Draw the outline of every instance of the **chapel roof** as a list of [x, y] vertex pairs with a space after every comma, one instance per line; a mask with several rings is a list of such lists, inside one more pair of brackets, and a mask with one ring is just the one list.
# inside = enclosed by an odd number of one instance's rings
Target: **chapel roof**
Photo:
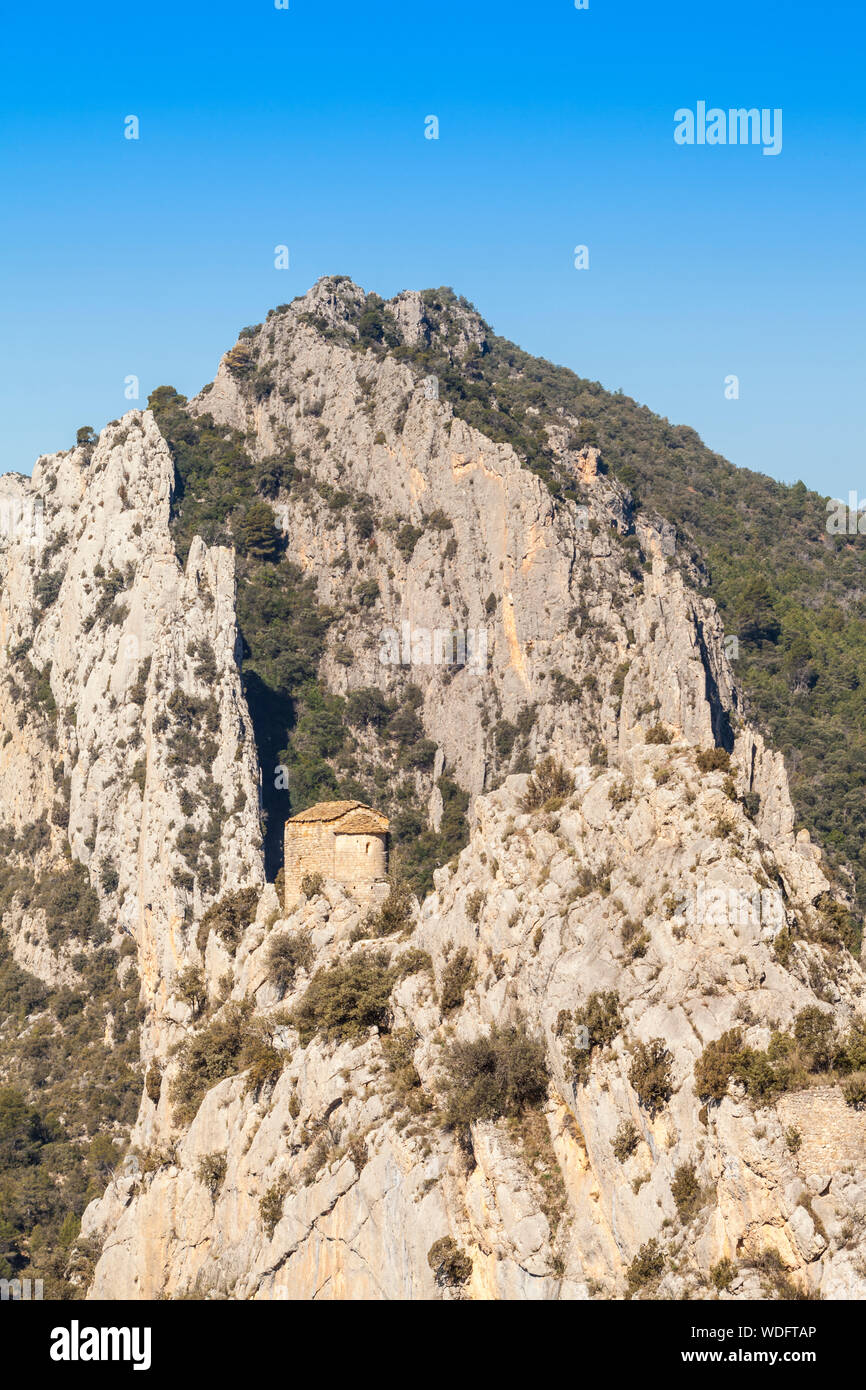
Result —
[[317, 803], [307, 808], [290, 819], [289, 824], [319, 822], [331, 823], [339, 821], [339, 830], [343, 833], [382, 833], [388, 829], [388, 819], [381, 813], [358, 800], [340, 800]]

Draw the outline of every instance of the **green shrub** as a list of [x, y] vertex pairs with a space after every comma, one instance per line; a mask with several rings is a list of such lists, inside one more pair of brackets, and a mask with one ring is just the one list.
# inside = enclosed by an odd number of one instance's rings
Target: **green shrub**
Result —
[[843, 1080], [842, 1089], [845, 1100], [848, 1105], [854, 1108], [860, 1109], [866, 1106], [866, 1071], [858, 1071]]
[[207, 989], [202, 969], [190, 963], [176, 976], [173, 986], [173, 993], [190, 1007], [194, 1018], [199, 1017], [207, 1002]]
[[[442, 796], [443, 808], [439, 832], [426, 829], [426, 817], [422, 813], [417, 823], [409, 825], [405, 832], [400, 831], [394, 837], [397, 841], [393, 857], [399, 857], [400, 872], [420, 899], [432, 890], [434, 869], [456, 856], [468, 841], [468, 794], [448, 776], [442, 776], [436, 784]], [[397, 830], [396, 820], [392, 829]]]
[[196, 1172], [196, 1177], [207, 1189], [213, 1200], [224, 1182], [227, 1168], [226, 1154], [214, 1152], [201, 1157]]
[[643, 929], [642, 925], [630, 918], [625, 918], [621, 926], [621, 937], [629, 959], [638, 959], [645, 956], [650, 943], [649, 933]]
[[672, 741], [672, 735], [663, 724], [657, 723], [646, 732], [645, 742], [648, 744], [659, 745], [669, 745]]
[[542, 1103], [547, 1093], [547, 1073], [544, 1042], [530, 1035], [522, 1022], [504, 1026], [494, 1024], [489, 1033], [470, 1041], [454, 1041], [444, 1055], [443, 1118], [446, 1125], [463, 1128], [477, 1121], [520, 1115], [528, 1108]]
[[646, 1044], [638, 1043], [634, 1050], [631, 1066], [628, 1074], [629, 1080], [645, 1109], [653, 1115], [669, 1100], [672, 1090], [671, 1055], [661, 1039], [656, 1038]]
[[784, 1132], [784, 1137], [786, 1146], [791, 1154], [796, 1154], [802, 1146], [802, 1136], [799, 1130], [793, 1126], [788, 1126]]
[[196, 938], [199, 951], [204, 954], [210, 930], [215, 931], [233, 956], [245, 929], [254, 919], [257, 908], [260, 889], [249, 887], [231, 892], [207, 909], [200, 922]]
[[416, 1113], [421, 1113], [430, 1108], [430, 1101], [423, 1090], [420, 1076], [414, 1063], [414, 1053], [418, 1039], [413, 1029], [407, 1027], [394, 1032], [382, 1038], [382, 1048], [389, 1070], [393, 1087], [400, 1100]]
[[618, 810], [629, 803], [634, 795], [634, 786], [632, 780], [622, 776], [618, 781], [612, 784], [608, 791], [608, 799], [613, 810]]
[[631, 665], [627, 660], [618, 664], [615, 670], [611, 683], [610, 692], [613, 698], [615, 709], [618, 717], [624, 691], [625, 680]]
[[821, 1294], [805, 1289], [791, 1278], [776, 1249], [766, 1248], [749, 1260], [749, 1265], [760, 1273], [765, 1296], [787, 1301], [810, 1301], [821, 1298]]
[[710, 1268], [710, 1279], [715, 1288], [720, 1292], [727, 1290], [738, 1272], [737, 1266], [729, 1259], [725, 1257]]
[[725, 749], [717, 747], [707, 750], [702, 750], [697, 753], [695, 761], [698, 769], [703, 773], [709, 773], [717, 770], [730, 771], [730, 755]]
[[149, 1065], [145, 1078], [145, 1089], [149, 1099], [155, 1104], [159, 1103], [161, 1093], [162, 1081], [162, 1068], [158, 1062], [154, 1061]]
[[826, 893], [817, 901], [818, 917], [809, 933], [810, 938], [831, 946], [842, 946], [853, 954], [859, 955], [862, 941], [862, 925], [848, 910], [843, 904]]
[[[191, 646], [191, 653], [195, 658], [194, 674], [197, 679], [209, 685], [213, 684], [218, 678], [218, 668], [215, 652], [212, 643], [205, 637]], [[145, 667], [149, 667], [150, 662], [145, 662]]]
[[302, 876], [300, 884], [301, 892], [306, 898], [311, 900], [321, 894], [324, 886], [324, 877], [322, 873], [318, 872], [308, 872]]
[[595, 991], [569, 1016], [565, 1010], [561, 1012], [557, 1021], [557, 1032], [566, 1038], [566, 1056], [572, 1067], [575, 1080], [584, 1084], [589, 1076], [593, 1051], [610, 1045], [621, 1029], [622, 1023], [618, 997], [615, 991], [599, 992]]
[[269, 979], [276, 987], [281, 997], [293, 986], [298, 970], [308, 970], [312, 962], [314, 954], [312, 943], [309, 933], [305, 931], [296, 932], [280, 932], [271, 939], [266, 954], [266, 967]]
[[694, 1071], [696, 1092], [701, 1099], [719, 1101], [726, 1095], [731, 1078], [741, 1069], [744, 1052], [741, 1030], [735, 1029], [725, 1032], [719, 1039], [709, 1042], [696, 1062]]
[[152, 658], [148, 657], [142, 662], [141, 667], [135, 681], [129, 686], [128, 695], [130, 701], [140, 707], [144, 705], [146, 699], [148, 678], [151, 670]]
[[396, 547], [404, 560], [409, 561], [411, 558], [417, 543], [423, 535], [423, 531], [410, 523], [404, 523], [396, 535]]
[[528, 780], [525, 792], [519, 805], [524, 812], [531, 812], [547, 806], [553, 801], [568, 795], [573, 791], [573, 779], [552, 756], [548, 755], [539, 762]]
[[219, 707], [213, 694], [201, 699], [177, 687], [166, 703], [166, 713], [154, 721], [154, 730], [158, 733], [169, 727], [171, 731], [167, 740], [169, 766], [177, 768], [183, 777], [196, 767], [209, 771], [218, 751], [218, 745], [215, 737], [219, 724]]
[[475, 982], [476, 969], [470, 953], [467, 948], [461, 947], [454, 951], [443, 966], [440, 985], [440, 1007], [443, 1013], [448, 1013], [461, 1006], [467, 992]]
[[706, 1196], [698, 1180], [694, 1163], [682, 1163], [676, 1169], [671, 1187], [671, 1191], [681, 1221], [686, 1224], [694, 1217], [707, 1200]]
[[372, 608], [380, 597], [380, 589], [378, 581], [370, 579], [362, 582], [358, 584], [355, 591], [359, 602], [363, 608]]
[[866, 1019], [861, 1014], [855, 1020], [841, 1041], [836, 1058], [836, 1065], [846, 1071], [866, 1070]]
[[823, 1010], [816, 1006], [809, 1006], [800, 1011], [795, 1019], [793, 1030], [794, 1037], [799, 1046], [805, 1064], [810, 1073], [827, 1071], [833, 1063], [837, 1050], [835, 1042], [835, 1024], [832, 1014]]
[[665, 1269], [665, 1257], [656, 1240], [652, 1239], [642, 1246], [628, 1268], [626, 1275], [628, 1296], [631, 1297], [640, 1290], [657, 1283]]
[[785, 926], [777, 932], [773, 940], [773, 956], [783, 967], [788, 967], [794, 950], [794, 936], [789, 927]]
[[418, 948], [411, 947], [393, 958], [391, 972], [394, 985], [411, 975], [416, 973], [425, 972], [433, 977], [433, 966], [432, 959], [429, 953]]
[[29, 1166], [37, 1162], [40, 1145], [45, 1142], [48, 1136], [38, 1111], [28, 1105], [23, 1095], [14, 1087], [4, 1086], [0, 1088], [0, 1163], [3, 1169]]
[[585, 897], [598, 890], [605, 897], [610, 891], [610, 882], [611, 866], [610, 862], [605, 862], [593, 871], [587, 866], [581, 867], [577, 874], [577, 882], [572, 891], [574, 899]]
[[759, 793], [751, 791], [743, 794], [741, 801], [745, 812], [748, 817], [756, 822], [760, 811], [761, 798]]
[[464, 1284], [471, 1278], [473, 1266], [471, 1258], [459, 1249], [458, 1245], [452, 1237], [448, 1236], [435, 1241], [428, 1253], [428, 1264], [433, 1271], [437, 1285], [441, 1287], [456, 1287]]
[[34, 585], [34, 595], [39, 608], [43, 613], [56, 601], [62, 585], [63, 575], [61, 571], [44, 572], [39, 576]]
[[494, 727], [493, 732], [493, 738], [497, 756], [506, 763], [511, 756], [518, 733], [516, 725], [507, 719], [499, 719]]
[[261, 500], [251, 503], [243, 515], [238, 530], [238, 545], [241, 553], [258, 559], [267, 560], [274, 558], [280, 546], [282, 538], [276, 524], [275, 514], [269, 504]]
[[745, 1046], [740, 1030], [731, 1030], [707, 1045], [695, 1066], [695, 1084], [698, 1095], [705, 1100], [722, 1100], [732, 1079], [741, 1082], [752, 1099], [764, 1101], [779, 1093], [807, 1085], [811, 1076], [850, 1072], [866, 1061], [866, 1036], [860, 1023], [856, 1023], [843, 1038], [837, 1035], [832, 1014], [815, 1006], [809, 1006], [797, 1013], [791, 1033], [774, 1031], [767, 1049], [760, 1051]]
[[477, 923], [480, 917], [485, 900], [484, 895], [481, 889], [475, 889], [469, 895], [466, 900], [465, 909], [466, 915], [470, 921]]
[[70, 938], [77, 938], [82, 941], [99, 942], [108, 934], [99, 925], [99, 897], [91, 885], [86, 868], [77, 861], [67, 869], [56, 871], [38, 881], [32, 900], [33, 906], [44, 910], [49, 944], [55, 949]]
[[246, 1073], [244, 1093], [257, 1095], [264, 1086], [277, 1080], [287, 1059], [286, 1053], [274, 1047], [271, 1035], [263, 1025], [256, 1025], [245, 1033], [238, 1067]]
[[370, 1157], [368, 1147], [362, 1135], [354, 1134], [349, 1139], [347, 1145], [347, 1152], [359, 1175], [368, 1162]]
[[393, 711], [393, 707], [377, 688], [363, 687], [350, 692], [346, 700], [346, 718], [348, 723], [354, 727], [371, 727], [375, 730], [384, 730]]
[[630, 1156], [635, 1152], [639, 1142], [639, 1135], [636, 1127], [631, 1120], [623, 1119], [618, 1127], [612, 1146], [614, 1155], [620, 1163], [625, 1163]]
[[274, 1232], [282, 1217], [284, 1204], [287, 1188], [284, 1179], [271, 1186], [260, 1199], [259, 1207], [263, 1226], [268, 1239], [272, 1238]]
[[176, 1053], [178, 1068], [170, 1084], [169, 1096], [176, 1124], [188, 1124], [192, 1122], [206, 1093], [221, 1081], [243, 1069], [240, 1060], [244, 1043], [246, 1026], [250, 1011], [248, 1006], [229, 1004], [222, 1013], [200, 1032], [191, 1036], [182, 1043]]
[[345, 960], [317, 971], [292, 1016], [292, 1022], [299, 1032], [301, 1042], [305, 1047], [318, 1033], [329, 1039], [354, 1039], [363, 1035], [374, 1025], [386, 1031], [389, 1018], [389, 996], [394, 983], [394, 977], [384, 953], [356, 952]]
[[414, 901], [411, 889], [406, 881], [393, 881], [382, 905], [376, 912], [369, 914], [366, 923], [366, 934], [375, 938], [379, 938], [410, 931], [412, 925], [414, 906]]

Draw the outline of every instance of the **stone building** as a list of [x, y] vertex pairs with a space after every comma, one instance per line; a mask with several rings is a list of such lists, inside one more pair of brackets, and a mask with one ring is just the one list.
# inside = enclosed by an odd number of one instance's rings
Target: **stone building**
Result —
[[374, 882], [384, 879], [387, 872], [387, 835], [389, 823], [385, 816], [361, 802], [349, 800], [318, 803], [291, 818], [285, 825], [284, 864], [286, 907], [290, 911], [301, 891], [301, 882], [305, 875], [319, 873], [326, 879], [335, 880], [362, 894]]
[[776, 1110], [783, 1127], [796, 1131], [800, 1138], [795, 1160], [803, 1177], [813, 1174], [833, 1175], [847, 1165], [853, 1169], [866, 1167], [866, 1112], [847, 1105], [841, 1087], [834, 1085], [813, 1087], [781, 1096], [776, 1104]]

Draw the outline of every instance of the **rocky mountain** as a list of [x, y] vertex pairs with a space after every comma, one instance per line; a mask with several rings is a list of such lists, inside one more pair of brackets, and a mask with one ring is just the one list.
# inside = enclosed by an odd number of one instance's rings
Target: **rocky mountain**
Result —
[[[40, 459], [31, 479], [0, 478], [7, 525], [0, 555], [0, 911], [0, 1262], [46, 1276], [55, 1294], [124, 1298], [837, 1298], [866, 1296], [866, 1030], [858, 921], [839, 849], [827, 856], [794, 814], [785, 761], [750, 720], [699, 550], [608, 467], [608, 445], [560, 391], [546, 392], [465, 302], [447, 292], [403, 293], [387, 303], [337, 276], [243, 332], [210, 385], [189, 403], [170, 388], [68, 452]], [[369, 906], [336, 881], [310, 877], [297, 901], [284, 901], [280, 853], [285, 818], [329, 797], [356, 797], [391, 817], [393, 874]]]

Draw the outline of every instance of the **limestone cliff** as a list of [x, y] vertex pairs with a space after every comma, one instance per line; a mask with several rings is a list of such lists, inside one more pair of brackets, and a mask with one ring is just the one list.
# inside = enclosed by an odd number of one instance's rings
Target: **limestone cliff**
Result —
[[[483, 327], [470, 309], [455, 305], [445, 335], [423, 296], [406, 293], [384, 306], [337, 276], [243, 335], [188, 415], [244, 443], [287, 547], [329, 617], [317, 674], [324, 690], [348, 700], [378, 690], [393, 712], [410, 688], [426, 754], [389, 761], [381, 793], [420, 799], [428, 829], [439, 831], [444, 773], [471, 795], [468, 842], [419, 901], [383, 886], [372, 908], [326, 880], [284, 904], [266, 879], [259, 786], [273, 781], [243, 678], [232, 549], [195, 538], [178, 560], [179, 480], [156, 414], [136, 411], [104, 430], [98, 442], [39, 462], [32, 480], [3, 480], [9, 500], [42, 498], [40, 525], [19, 529], [1, 553], [0, 805], [13, 850], [37, 843], [35, 866], [82, 865], [112, 941], [134, 943], [143, 1004], [141, 1102], [127, 1157], [82, 1220], [81, 1243], [97, 1254], [92, 1297], [381, 1298], [613, 1298], [640, 1291], [659, 1297], [865, 1296], [866, 1118], [836, 1084], [856, 1068], [866, 995], [859, 961], [844, 945], [845, 904], [816, 847], [796, 832], [783, 761], [745, 721], [719, 618], [663, 517], [641, 513], [563, 412], [546, 433], [557, 469], [554, 485], [479, 415], [478, 427], [453, 414], [423, 366], [433, 340], [456, 366], [485, 349]], [[542, 1091], [458, 1115], [450, 1076], [495, 1062], [459, 1045], [501, 1037], [531, 1057]], [[81, 942], [59, 936], [18, 893], [2, 919], [18, 964], [43, 979], [74, 978]], [[356, 769], [390, 757], [370, 716], [354, 725], [351, 754]], [[701, 1054], [726, 1033], [738, 1058], [709, 1093]], [[826, 1016], [836, 1038], [834, 1058], [821, 1060], [806, 1033]]]
[[[182, 570], [169, 533], [169, 515], [174, 472], [169, 453], [149, 413], [134, 412], [103, 432], [98, 444], [38, 460], [29, 492], [42, 503], [38, 534], [19, 526], [0, 557], [0, 630], [3, 634], [0, 720], [7, 732], [0, 760], [0, 796], [6, 826], [16, 832], [41, 819], [54, 822], [36, 861], [47, 870], [64, 856], [86, 866], [113, 934], [134, 939], [151, 1034], [165, 1010], [168, 984], [188, 955], [190, 928], [208, 900], [201, 885], [263, 880], [255, 752], [237, 664], [233, 558], [230, 552], [195, 544]], [[53, 971], [55, 963], [40, 954], [39, 923], [24, 937], [10, 922], [15, 957], [38, 974]], [[214, 747], [209, 766], [191, 771], [179, 745], [208, 736]], [[204, 878], [188, 872], [201, 832], [211, 832], [213, 871]], [[25, 693], [36, 672], [43, 678], [41, 700]]]

